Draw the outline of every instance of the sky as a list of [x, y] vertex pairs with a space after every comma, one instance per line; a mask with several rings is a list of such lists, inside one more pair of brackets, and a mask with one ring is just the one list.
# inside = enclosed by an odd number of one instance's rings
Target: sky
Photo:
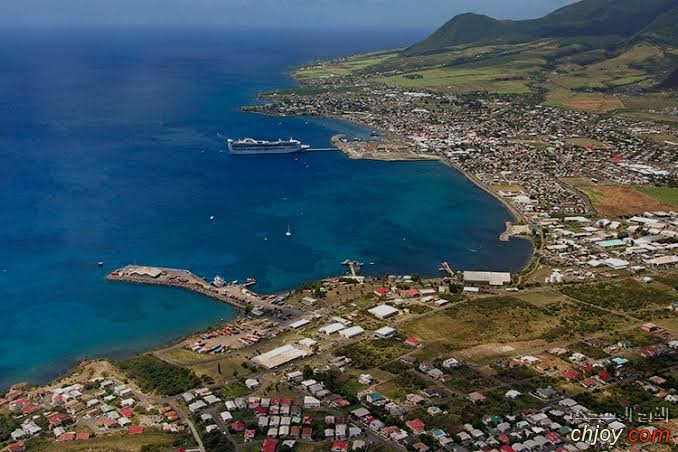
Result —
[[35, 25], [97, 25], [101, 24], [148, 25], [180, 24], [249, 25], [274, 25], [303, 27], [337, 25], [350, 25], [359, 27], [433, 29], [457, 14], [465, 12], [476, 12], [504, 19], [518, 19], [539, 17], [575, 0], [0, 0], [0, 26]]

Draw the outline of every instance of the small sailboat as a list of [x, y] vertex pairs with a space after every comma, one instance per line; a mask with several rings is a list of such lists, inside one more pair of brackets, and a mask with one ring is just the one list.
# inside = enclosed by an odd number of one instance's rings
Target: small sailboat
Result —
[[215, 216], [213, 215], [209, 217], [210, 221], [214, 221], [215, 220]]
[[289, 225], [288, 224], [287, 232], [284, 234], [288, 237], [292, 236], [293, 235], [291, 229]]
[[98, 267], [102, 267], [104, 266], [104, 262], [103, 261], [99, 261], [97, 264]]

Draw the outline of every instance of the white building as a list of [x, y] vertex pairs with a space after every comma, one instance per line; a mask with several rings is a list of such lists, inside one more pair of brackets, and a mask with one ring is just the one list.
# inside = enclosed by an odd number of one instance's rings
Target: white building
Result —
[[396, 330], [393, 328], [388, 326], [385, 326], [375, 331], [375, 335], [379, 338], [390, 338], [396, 335]]
[[399, 313], [399, 310], [385, 304], [383, 304], [370, 309], [367, 311], [374, 316], [380, 319], [385, 319], [393, 316]]
[[339, 334], [349, 339], [360, 335], [364, 333], [365, 330], [361, 327], [359, 326], [355, 326], [342, 330]]

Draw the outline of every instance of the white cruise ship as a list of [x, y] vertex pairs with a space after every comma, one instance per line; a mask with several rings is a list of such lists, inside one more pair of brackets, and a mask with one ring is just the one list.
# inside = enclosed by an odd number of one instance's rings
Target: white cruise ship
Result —
[[229, 149], [232, 154], [267, 154], [290, 153], [300, 152], [310, 147], [302, 144], [301, 141], [295, 139], [271, 141], [257, 140], [250, 138], [233, 140], [229, 138], [227, 141]]

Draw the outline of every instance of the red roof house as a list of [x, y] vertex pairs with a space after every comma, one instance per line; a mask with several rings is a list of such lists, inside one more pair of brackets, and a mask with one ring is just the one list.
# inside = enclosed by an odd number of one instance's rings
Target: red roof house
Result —
[[243, 432], [246, 428], [245, 424], [241, 421], [234, 422], [236, 423], [231, 424], [230, 429], [235, 432]]
[[139, 425], [135, 425], [137, 426], [130, 426], [128, 431], [129, 435], [135, 435], [142, 434], [143, 432], [143, 426]]
[[91, 435], [87, 432], [79, 432], [77, 433], [76, 434], [76, 440], [79, 440], [84, 441], [89, 440], [90, 436]]
[[408, 337], [405, 341], [406, 344], [412, 346], [416, 347], [420, 345], [421, 344], [419, 340], [420, 339], [418, 339], [414, 337]]
[[55, 413], [47, 418], [49, 423], [50, 429], [54, 427], [60, 426], [66, 424], [74, 422], [70, 415], [63, 413]]
[[17, 442], [18, 443], [9, 444], [11, 445], [7, 446], [7, 451], [10, 452], [24, 452], [25, 450], [23, 443]]
[[410, 289], [402, 291], [401, 293], [404, 297], [409, 298], [413, 298], [419, 296], [420, 294], [419, 290], [415, 288], [411, 289]]
[[597, 375], [597, 377], [601, 382], [606, 383], [610, 383], [614, 379], [610, 373], [606, 370], [601, 370]]
[[418, 434], [416, 435], [423, 433], [425, 429], [425, 425], [423, 421], [419, 419], [415, 419], [406, 422], [406, 426], [411, 429], [413, 433]]
[[561, 372], [561, 375], [570, 381], [576, 380], [581, 374], [577, 370], [571, 369], [569, 369], [569, 370]]
[[120, 414], [125, 417], [130, 417], [134, 414], [134, 410], [130, 408], [123, 408], [120, 410]]
[[277, 445], [277, 440], [276, 440], [272, 438], [268, 438], [264, 440], [261, 451], [264, 452], [275, 452]]
[[61, 434], [57, 439], [57, 441], [62, 442], [67, 442], [72, 441], [76, 438], [76, 434], [74, 433], [63, 433], [65, 434]]
[[349, 443], [345, 441], [338, 440], [334, 440], [332, 444], [331, 449], [332, 452], [347, 452], [349, 448]]

